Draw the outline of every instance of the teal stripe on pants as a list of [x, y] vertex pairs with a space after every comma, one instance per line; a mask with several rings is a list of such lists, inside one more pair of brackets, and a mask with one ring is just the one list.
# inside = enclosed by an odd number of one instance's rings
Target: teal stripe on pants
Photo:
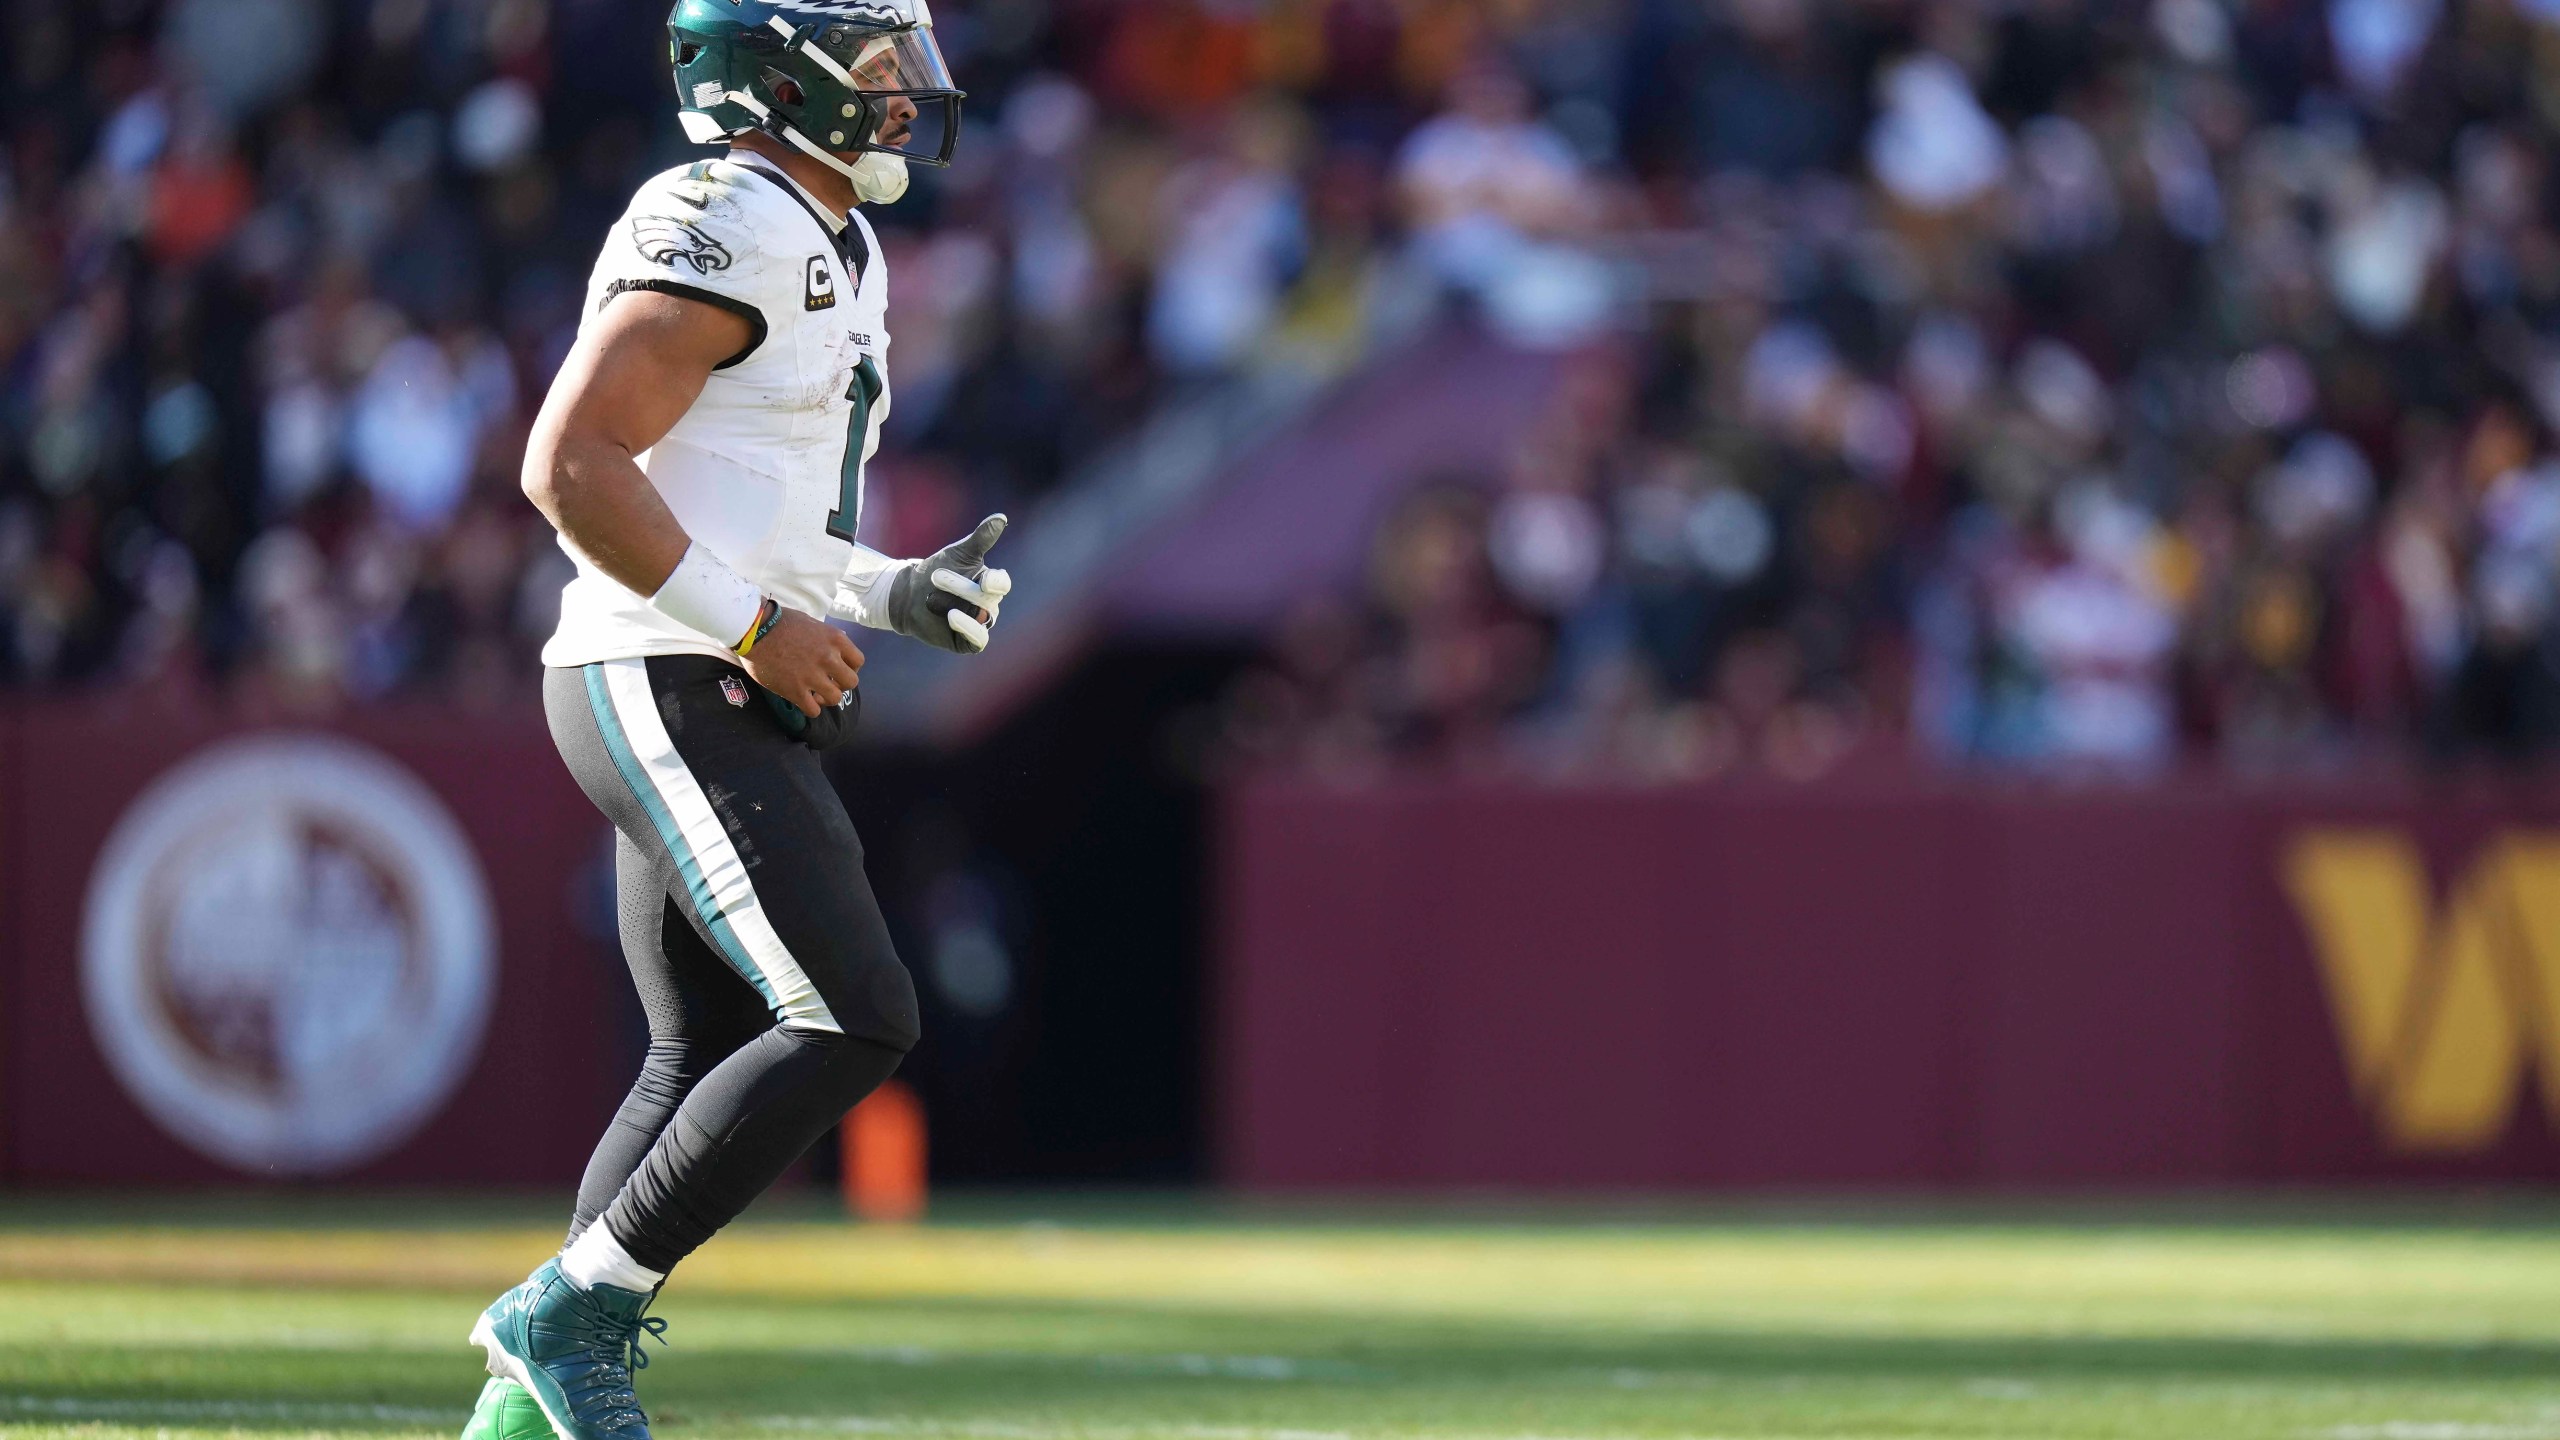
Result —
[[751, 983], [777, 1015], [781, 1009], [778, 996], [747, 952], [713, 899], [694, 851], [661, 798], [630, 743], [611, 702], [601, 662], [583, 666], [585, 685], [607, 751], [615, 766], [640, 801], [676, 861], [693, 904], [730, 966]]

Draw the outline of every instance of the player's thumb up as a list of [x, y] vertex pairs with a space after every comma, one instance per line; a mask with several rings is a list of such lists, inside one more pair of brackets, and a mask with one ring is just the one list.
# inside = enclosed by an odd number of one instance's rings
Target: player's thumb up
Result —
[[935, 557], [936, 561], [962, 569], [974, 577], [976, 570], [984, 565], [986, 553], [1004, 533], [1009, 523], [1006, 514], [996, 512], [983, 519], [969, 536], [947, 548]]

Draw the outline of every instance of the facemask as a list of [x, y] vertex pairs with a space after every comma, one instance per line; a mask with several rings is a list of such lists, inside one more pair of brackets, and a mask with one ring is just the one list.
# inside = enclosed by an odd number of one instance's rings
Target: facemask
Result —
[[890, 204], [903, 196], [909, 185], [908, 165], [904, 157], [878, 151], [865, 151], [849, 167], [857, 199], [868, 204]]

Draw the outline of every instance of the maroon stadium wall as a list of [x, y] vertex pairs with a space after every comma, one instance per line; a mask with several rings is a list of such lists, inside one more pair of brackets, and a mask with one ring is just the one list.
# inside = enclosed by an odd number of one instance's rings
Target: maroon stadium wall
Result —
[[[1283, 782], [1240, 787], [1223, 797], [1214, 1094], [1222, 1175], [1240, 1188], [1977, 1187], [2555, 1178], [2560, 1161], [2560, 788], [2430, 788], [2371, 781], [2331, 790], [2193, 785], [2114, 791], [1881, 783], [1606, 792], [1413, 782], [1350, 791]], [[0, 713], [0, 1179], [29, 1186], [192, 1182], [565, 1183], [636, 1058], [637, 1024], [611, 936], [605, 828], [562, 772], [538, 719], [384, 709], [326, 724], [226, 721], [61, 704]]]
[[335, 1180], [356, 1183], [557, 1183], [571, 1179], [636, 1059], [635, 1024], [596, 886], [608, 831], [563, 772], [537, 715], [505, 718], [385, 710], [323, 725], [206, 722], [124, 706], [46, 706], [0, 718], [0, 1181], [32, 1185]]
[[2518, 788], [1994, 790], [1899, 785], [1590, 793], [1453, 783], [1343, 790], [1276, 782], [1237, 788], [1224, 799], [1217, 1056], [1222, 1175], [1239, 1188], [2041, 1187], [2560, 1177], [2560, 828], [2560, 794]]

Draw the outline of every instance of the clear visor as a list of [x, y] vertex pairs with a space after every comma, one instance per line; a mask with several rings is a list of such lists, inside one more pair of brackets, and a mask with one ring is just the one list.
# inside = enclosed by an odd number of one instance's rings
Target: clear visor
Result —
[[954, 147], [959, 118], [956, 98], [946, 94], [938, 96], [872, 96], [867, 100], [878, 120], [875, 130], [865, 138], [869, 148], [886, 149], [923, 163], [946, 164]]
[[866, 93], [892, 92], [933, 93], [956, 90], [930, 28], [923, 26], [888, 32], [836, 24], [818, 36], [816, 44], [851, 76], [855, 88]]

